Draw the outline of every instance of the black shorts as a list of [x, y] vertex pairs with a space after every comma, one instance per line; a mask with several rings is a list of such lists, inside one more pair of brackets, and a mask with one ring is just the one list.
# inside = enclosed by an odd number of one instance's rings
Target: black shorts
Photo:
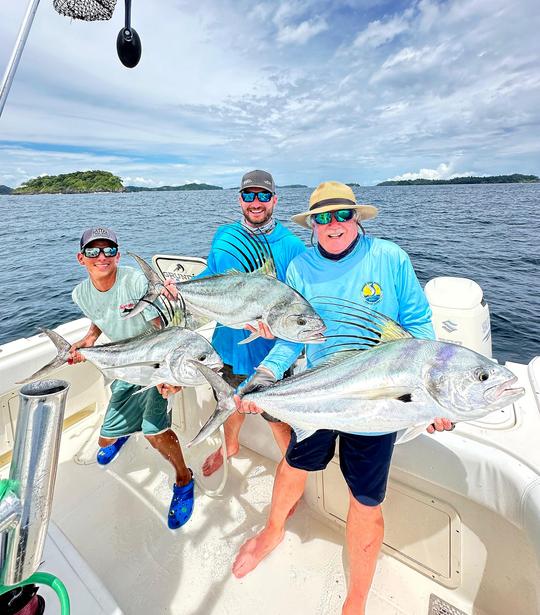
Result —
[[336, 439], [339, 435], [339, 456], [341, 471], [355, 499], [366, 506], [376, 506], [384, 500], [396, 433], [369, 436], [352, 434], [331, 430], [319, 430], [298, 444], [294, 430], [291, 435], [291, 440], [286, 453], [286, 459], [289, 465], [295, 468], [311, 471], [323, 470], [334, 456]]
[[[232, 370], [232, 365], [224, 364], [222, 371], [222, 378], [231, 386], [236, 389], [249, 377], [245, 375], [234, 374]], [[275, 418], [271, 416], [265, 412], [262, 412], [261, 415], [266, 421], [271, 422], [281, 422], [280, 420]], [[215, 398], [215, 392], [214, 395]]]

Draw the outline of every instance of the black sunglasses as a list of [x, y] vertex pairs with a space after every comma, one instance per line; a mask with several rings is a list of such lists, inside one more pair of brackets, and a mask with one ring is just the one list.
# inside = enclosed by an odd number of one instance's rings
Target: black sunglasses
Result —
[[247, 203], [251, 203], [254, 202], [256, 195], [260, 203], [269, 203], [274, 193], [268, 191], [252, 192], [243, 191], [240, 193], [243, 201]]
[[104, 256], [109, 258], [117, 255], [118, 251], [118, 247], [114, 246], [109, 246], [105, 247], [87, 247], [82, 250], [83, 255], [88, 258], [97, 258], [101, 252]]

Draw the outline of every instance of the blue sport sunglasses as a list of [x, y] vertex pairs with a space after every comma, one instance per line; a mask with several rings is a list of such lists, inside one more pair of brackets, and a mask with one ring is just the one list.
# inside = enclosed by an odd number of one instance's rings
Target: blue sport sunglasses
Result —
[[329, 212], [324, 212], [318, 213], [312, 216], [312, 218], [316, 224], [321, 225], [326, 225], [330, 223], [333, 216], [337, 222], [345, 222], [351, 220], [354, 216], [354, 210], [350, 209], [340, 209], [340, 210]]
[[254, 202], [256, 195], [260, 203], [269, 203], [274, 193], [267, 191], [253, 192], [241, 191], [240, 195], [243, 201], [247, 203], [251, 203]]

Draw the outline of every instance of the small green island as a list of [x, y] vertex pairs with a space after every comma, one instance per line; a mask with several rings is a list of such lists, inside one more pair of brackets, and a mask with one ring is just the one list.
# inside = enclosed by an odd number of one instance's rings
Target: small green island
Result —
[[7, 186], [0, 186], [0, 194], [24, 195], [47, 194], [109, 193], [152, 191], [212, 190], [222, 190], [221, 187], [203, 183], [192, 183], [176, 186], [164, 186], [152, 188], [135, 186], [123, 186], [121, 178], [107, 171], [91, 170], [58, 175], [54, 176], [46, 175], [30, 179], [17, 188], [12, 189]]
[[474, 184], [489, 184], [512, 183], [536, 183], [540, 181], [539, 177], [535, 175], [512, 174], [510, 175], [488, 176], [471, 176], [457, 177], [452, 179], [444, 180], [414, 179], [416, 180], [391, 180], [378, 183], [377, 186], [397, 186], [420, 185]]
[[205, 190], [222, 190], [223, 188], [219, 186], [212, 185], [204, 183], [189, 183], [184, 185], [172, 186], [164, 186], [149, 188], [151, 187], [131, 186], [126, 186], [124, 190], [126, 192], [160, 191], [182, 191]]

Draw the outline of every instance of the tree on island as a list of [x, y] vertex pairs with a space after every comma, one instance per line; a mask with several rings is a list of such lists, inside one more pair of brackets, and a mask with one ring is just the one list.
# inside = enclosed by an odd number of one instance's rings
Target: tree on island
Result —
[[458, 184], [481, 184], [504, 183], [535, 183], [539, 181], [539, 177], [535, 175], [511, 174], [513, 175], [487, 176], [483, 177], [479, 176], [470, 176], [458, 177], [446, 180], [439, 179], [433, 180], [423, 178], [411, 180], [391, 180], [379, 183], [377, 186], [396, 186], [419, 185], [435, 185]]
[[107, 171], [94, 170], [88, 171], [77, 172], [52, 176], [46, 175], [28, 180], [19, 187], [13, 190], [13, 194], [53, 194], [62, 193], [66, 194], [104, 192], [122, 192], [124, 188], [120, 178]]
[[120, 178], [107, 171], [93, 170], [95, 171], [83, 171], [53, 176], [46, 175], [31, 179], [12, 191], [12, 194], [64, 194], [110, 192], [170, 191], [195, 190], [223, 190], [220, 186], [193, 183], [176, 186], [164, 186], [153, 188], [130, 186], [124, 187]]

